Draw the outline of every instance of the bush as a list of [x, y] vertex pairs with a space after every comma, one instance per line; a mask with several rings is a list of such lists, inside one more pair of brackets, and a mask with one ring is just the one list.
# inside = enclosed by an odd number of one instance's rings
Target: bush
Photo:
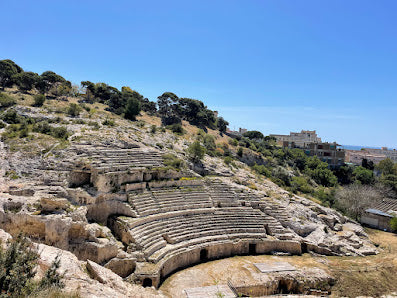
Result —
[[393, 217], [390, 221], [390, 225], [391, 229], [393, 232], [397, 232], [397, 217]]
[[80, 113], [82, 109], [80, 106], [74, 103], [71, 103], [68, 108], [67, 110], [67, 114], [72, 117], [76, 117], [79, 116]]
[[299, 191], [303, 193], [310, 193], [314, 190], [313, 189], [309, 184], [306, 178], [302, 176], [297, 177], [297, 176], [293, 177], [292, 176], [291, 185], [291, 190], [296, 193], [297, 192]]
[[204, 146], [205, 147], [207, 151], [212, 151], [216, 149], [215, 138], [215, 137], [209, 134], [205, 134], [203, 138], [203, 142]]
[[258, 165], [256, 164], [252, 166], [252, 169], [256, 171], [259, 174], [263, 175], [267, 177], [270, 177], [271, 175], [271, 171], [264, 165]]
[[241, 147], [239, 147], [237, 151], [237, 156], [242, 157], [243, 155], [243, 148]]
[[43, 122], [36, 123], [33, 127], [33, 131], [36, 132], [53, 136], [53, 137], [61, 139], [67, 139], [69, 135], [69, 134], [66, 127], [62, 126], [58, 127], [54, 127], [50, 125], [45, 121], [41, 121]]
[[353, 174], [355, 180], [361, 184], [373, 184], [375, 180], [374, 174], [373, 171], [367, 169], [361, 166], [358, 166], [358, 167], [354, 169]]
[[[115, 126], [115, 121], [108, 118], [106, 118], [102, 123], [102, 125], [111, 126], [111, 127]], [[96, 121], [95, 123], [98, 125], [98, 124]]]
[[205, 153], [205, 148], [202, 146], [201, 146], [200, 142], [196, 141], [195, 141], [188, 147], [187, 152], [189, 158], [192, 162], [197, 163], [201, 161], [204, 157]]
[[185, 131], [180, 123], [174, 123], [176, 124], [168, 125], [167, 128], [169, 129], [174, 133], [182, 135]]
[[8, 109], [1, 117], [1, 119], [5, 122], [9, 124], [17, 124], [21, 122], [23, 118], [17, 114], [17, 112], [12, 108], [10, 109]]
[[5, 93], [0, 93], [0, 109], [5, 108], [12, 106], [16, 104], [15, 100], [7, 94]]
[[56, 271], [59, 267], [59, 257], [57, 257], [45, 274], [43, 278], [39, 281], [34, 281], [35, 269], [38, 264], [38, 253], [34, 250], [30, 241], [20, 234], [20, 235], [10, 242], [7, 249], [5, 251], [0, 245], [0, 287], [1, 297], [25, 297], [36, 291], [47, 289], [51, 287], [56, 287], [61, 288], [65, 285], [61, 282], [62, 276]]
[[155, 134], [157, 130], [157, 126], [156, 125], [152, 125], [150, 131], [152, 134]]
[[226, 156], [224, 159], [225, 164], [227, 165], [231, 165], [233, 161], [233, 158], [229, 156]]
[[140, 103], [137, 99], [133, 98], [129, 98], [126, 105], [124, 112], [124, 117], [127, 119], [134, 121], [136, 120], [136, 116], [139, 115], [140, 111], [141, 111], [141, 107]]
[[62, 126], [58, 127], [53, 127], [52, 130], [51, 134], [53, 137], [63, 139], [67, 139], [69, 135], [69, 134], [66, 127]]
[[171, 154], [165, 154], [163, 157], [164, 164], [167, 166], [169, 166], [178, 169], [182, 168], [184, 164], [183, 160], [176, 157], [175, 155]]
[[41, 107], [44, 103], [46, 99], [45, 95], [41, 94], [37, 95], [35, 95], [34, 98], [34, 106], [39, 107]]

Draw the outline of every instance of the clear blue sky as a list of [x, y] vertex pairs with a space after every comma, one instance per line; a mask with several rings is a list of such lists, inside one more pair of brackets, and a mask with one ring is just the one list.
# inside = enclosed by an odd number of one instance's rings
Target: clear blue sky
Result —
[[40, 1], [0, 0], [1, 21], [0, 32], [0, 59], [10, 58], [27, 70], [38, 72], [53, 70], [75, 83], [85, 80], [104, 82], [117, 87], [128, 85], [154, 101], [163, 91], [171, 91], [180, 96], [200, 99], [231, 123], [231, 128], [243, 127], [261, 130], [264, 134], [316, 129], [324, 140], [347, 144], [397, 147], [397, 1], [337, 0], [289, 0], [272, 0], [150, 1]]

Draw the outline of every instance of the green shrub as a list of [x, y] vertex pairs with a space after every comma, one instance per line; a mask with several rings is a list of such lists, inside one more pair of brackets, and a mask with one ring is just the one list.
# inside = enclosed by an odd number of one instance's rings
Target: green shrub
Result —
[[79, 116], [79, 115], [81, 111], [82, 110], [80, 106], [75, 103], [70, 103], [70, 104], [67, 110], [67, 114], [72, 117], [76, 117]]
[[155, 134], [157, 130], [157, 126], [156, 125], [152, 125], [150, 131], [152, 134]]
[[195, 141], [188, 147], [187, 152], [189, 158], [192, 162], [197, 163], [201, 161], [204, 157], [205, 153], [205, 148], [202, 146], [201, 146], [200, 142], [196, 141]]
[[303, 193], [310, 193], [314, 190], [313, 189], [309, 184], [306, 178], [302, 176], [296, 176], [291, 178], [291, 190], [296, 193], [297, 192], [299, 191]]
[[397, 232], [397, 217], [393, 217], [390, 221], [390, 226], [393, 232]]
[[69, 134], [66, 127], [62, 126], [58, 127], [53, 127], [52, 130], [51, 135], [56, 138], [63, 139], [67, 139], [69, 135]]
[[115, 126], [115, 121], [111, 119], [107, 118], [102, 122], [102, 125], [111, 126], [111, 127]]
[[16, 104], [16, 101], [11, 97], [8, 94], [4, 93], [0, 93], [0, 109], [5, 108], [12, 106]]
[[183, 167], [184, 163], [184, 161], [183, 160], [176, 157], [175, 155], [171, 154], [167, 154], [163, 155], [163, 161], [166, 166], [169, 166], [177, 169], [181, 169]]
[[226, 156], [224, 159], [225, 164], [227, 165], [231, 165], [233, 161], [233, 158], [229, 156]]
[[216, 149], [215, 138], [215, 137], [209, 134], [205, 134], [203, 138], [203, 144], [207, 151], [214, 151]]
[[174, 133], [181, 135], [185, 133], [185, 131], [180, 123], [177, 123], [169, 125], [166, 127]]
[[55, 287], [62, 288], [64, 285], [61, 280], [64, 277], [57, 272], [60, 263], [58, 255], [45, 274], [43, 278], [38, 281], [34, 280], [36, 273], [35, 269], [38, 265], [38, 254], [34, 249], [30, 241], [20, 234], [9, 243], [7, 250], [0, 246], [0, 289], [1, 297], [25, 297], [35, 292]]
[[1, 119], [5, 122], [9, 124], [17, 124], [21, 122], [23, 118], [17, 114], [17, 112], [12, 108], [10, 109], [8, 109], [2, 116], [1, 114]]
[[252, 166], [252, 169], [256, 171], [259, 174], [263, 175], [267, 177], [270, 177], [271, 175], [271, 170], [269, 169], [264, 165], [258, 165], [256, 164]]
[[44, 103], [46, 99], [45, 95], [41, 94], [39, 94], [34, 96], [34, 106], [39, 107], [43, 106]]
[[61, 139], [66, 139], [68, 138], [69, 134], [66, 127], [62, 126], [56, 127], [54, 127], [50, 125], [45, 121], [44, 121], [36, 123], [33, 127], [33, 131], [36, 132], [53, 136], [53, 137]]
[[241, 147], [239, 147], [237, 151], [237, 155], [240, 157], [244, 156], [243, 155], [243, 148]]

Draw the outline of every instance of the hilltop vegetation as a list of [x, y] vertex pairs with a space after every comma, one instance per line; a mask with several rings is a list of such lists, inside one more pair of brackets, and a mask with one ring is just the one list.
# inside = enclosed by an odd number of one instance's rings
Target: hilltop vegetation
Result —
[[[336, 169], [329, 169], [328, 164], [315, 157], [309, 157], [300, 149], [279, 148], [274, 139], [257, 131], [248, 131], [242, 137], [232, 138], [224, 136], [228, 122], [211, 110], [200, 100], [182, 97], [170, 92], [165, 92], [159, 96], [157, 102], [151, 101], [130, 87], [124, 86], [120, 90], [103, 82], [97, 83], [82, 81], [79, 87], [52, 71], [45, 71], [40, 75], [34, 72], [26, 71], [11, 60], [1, 60], [0, 65], [0, 87], [4, 90], [0, 94], [0, 128], [5, 128], [2, 137], [3, 141], [13, 143], [16, 150], [21, 147], [18, 139], [32, 141], [35, 137], [45, 142], [52, 140], [67, 145], [68, 139], [74, 133], [67, 128], [72, 124], [88, 125], [92, 130], [101, 130], [105, 127], [113, 127], [118, 125], [116, 120], [118, 116], [134, 121], [143, 114], [154, 119], [160, 119], [160, 123], [150, 126], [150, 134], [169, 129], [177, 138], [187, 134], [191, 145], [185, 152], [192, 163], [201, 165], [204, 156], [222, 158], [226, 166], [232, 169], [238, 169], [237, 161], [247, 164], [260, 179], [267, 178], [292, 193], [301, 194], [319, 200], [322, 204], [336, 208], [357, 219], [362, 209], [368, 204], [361, 204], [358, 211], [353, 211], [348, 199], [355, 192], [368, 193], [368, 189], [378, 194], [377, 199], [383, 196], [394, 197], [397, 191], [397, 166], [388, 158], [376, 166], [364, 159], [362, 166], [345, 165]], [[13, 107], [23, 105], [57, 112], [59, 116], [55, 118], [34, 118]], [[170, 159], [169, 164], [179, 168], [185, 164], [181, 161]], [[105, 119], [98, 122], [94, 119], [100, 110], [104, 111]], [[93, 120], [87, 121], [80, 118], [81, 114]], [[187, 127], [187, 123], [196, 128], [194, 132]], [[62, 115], [69, 116], [69, 120], [64, 119]], [[217, 131], [215, 136], [208, 131]], [[373, 173], [377, 170], [378, 176]]]

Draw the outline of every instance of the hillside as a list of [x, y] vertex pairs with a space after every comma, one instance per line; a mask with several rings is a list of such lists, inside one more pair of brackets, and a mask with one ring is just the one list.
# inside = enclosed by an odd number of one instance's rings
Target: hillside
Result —
[[[361, 227], [346, 217], [309, 199], [286, 191], [255, 171], [245, 163], [258, 158], [257, 153], [247, 148], [241, 161], [236, 158], [238, 149], [236, 141], [218, 131], [207, 128], [207, 132], [182, 120], [182, 131], [173, 132], [162, 125], [159, 117], [142, 112], [133, 122], [106, 110], [106, 105], [99, 103], [79, 103], [77, 98], [47, 99], [42, 107], [32, 107], [34, 94], [22, 93], [15, 89], [6, 89], [6, 94], [16, 102], [3, 110], [2, 140], [0, 144], [1, 168], [1, 228], [15, 237], [21, 231], [33, 241], [41, 244], [43, 262], [47, 264], [58, 249], [64, 251], [62, 265], [69, 268], [65, 277], [66, 290], [75, 292], [77, 275], [81, 295], [123, 296], [126, 292], [139, 293], [144, 297], [162, 294], [140, 286], [158, 286], [171, 274], [180, 268], [212, 259], [243, 254], [283, 253], [297, 255], [307, 252], [324, 255], [347, 256], [360, 256], [376, 254], [376, 250]], [[230, 158], [225, 158], [223, 154], [206, 154], [200, 162], [191, 158], [191, 144], [197, 140], [204, 145], [209, 139], [214, 140], [216, 151], [228, 150]], [[78, 114], [70, 112], [70, 105], [77, 104]], [[64, 132], [58, 135], [54, 128], [64, 127]], [[93, 284], [102, 283], [100, 290]]]

